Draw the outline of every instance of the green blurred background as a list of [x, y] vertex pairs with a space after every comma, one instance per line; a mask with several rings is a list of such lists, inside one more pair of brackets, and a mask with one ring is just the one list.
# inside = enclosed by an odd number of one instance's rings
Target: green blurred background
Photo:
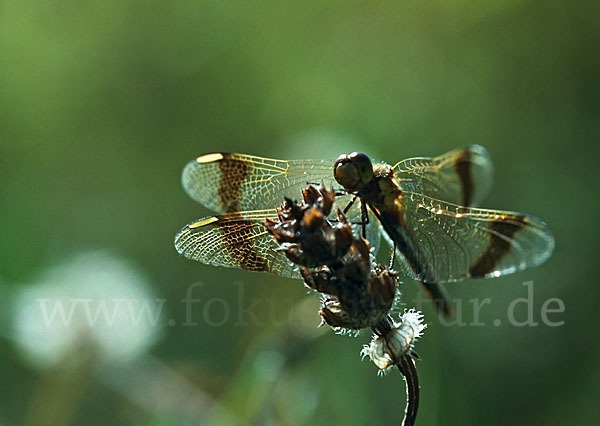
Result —
[[[443, 326], [429, 304], [422, 305], [429, 327], [417, 346], [422, 393], [419, 425], [571, 425], [597, 421], [600, 374], [597, 323], [597, 195], [599, 124], [598, 3], [582, 1], [564, 2], [509, 0], [501, 2], [435, 1], [157, 1], [153, 0], [5, 1], [0, 2], [0, 376], [0, 425], [209, 425], [399, 424], [404, 408], [404, 385], [398, 372], [379, 378], [372, 363], [360, 360], [359, 351], [371, 336], [345, 337], [317, 327], [318, 296], [308, 295], [301, 283], [272, 276], [212, 268], [180, 258], [173, 248], [173, 236], [185, 223], [211, 213], [195, 203], [182, 190], [179, 176], [185, 163], [204, 151], [236, 151], [280, 158], [330, 158], [357, 149], [391, 163], [410, 156], [435, 155], [475, 142], [487, 146], [495, 163], [495, 184], [486, 206], [527, 212], [546, 220], [558, 241], [553, 257], [541, 267], [498, 279], [455, 284], [448, 291], [462, 302], [464, 318], [473, 317], [469, 299], [491, 297], [493, 302], [481, 310], [482, 326]], [[101, 336], [78, 326], [43, 331], [28, 324], [25, 296], [67, 298], [78, 292], [78, 271], [95, 298], [119, 298], [120, 281], [165, 302], [157, 326], [133, 338], [116, 325]], [[512, 300], [527, 296], [526, 281], [534, 281], [534, 321], [546, 299], [561, 298], [567, 310], [551, 317], [563, 326], [493, 326], [493, 319], [504, 318]], [[193, 286], [195, 327], [188, 324], [182, 300]], [[408, 281], [401, 288], [409, 305], [421, 292]], [[114, 269], [111, 291], [93, 272]], [[241, 325], [235, 313], [256, 303], [247, 316]], [[100, 250], [104, 252], [86, 263], [79, 255]], [[521, 304], [516, 316], [527, 317]]]

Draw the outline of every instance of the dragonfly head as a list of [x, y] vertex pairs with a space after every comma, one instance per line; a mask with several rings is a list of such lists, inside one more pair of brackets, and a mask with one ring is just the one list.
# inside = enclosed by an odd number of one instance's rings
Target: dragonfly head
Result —
[[366, 154], [359, 152], [352, 152], [354, 153], [341, 155], [336, 161], [334, 165], [334, 176], [337, 182], [341, 185], [349, 192], [358, 192], [373, 179], [373, 166], [371, 160]]

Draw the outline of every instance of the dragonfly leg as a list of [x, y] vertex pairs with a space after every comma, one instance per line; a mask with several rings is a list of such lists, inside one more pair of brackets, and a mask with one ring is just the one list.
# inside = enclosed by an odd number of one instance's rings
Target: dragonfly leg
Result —
[[358, 197], [359, 196], [355, 195], [354, 196], [351, 201], [347, 204], [343, 211], [344, 214], [348, 214], [347, 213], [354, 203]]
[[366, 226], [369, 222], [369, 218], [367, 209], [367, 205], [361, 199], [361, 212], [362, 230], [363, 238], [365, 238], [366, 240], [367, 235], [366, 230]]
[[[337, 188], [333, 188], [334, 190], [334, 194], [336, 197], [341, 196], [347, 195], [349, 193], [348, 192], [342, 189]], [[305, 184], [308, 186], [321, 187], [325, 186], [323, 182], [320, 183], [316, 182], [306, 181]]]

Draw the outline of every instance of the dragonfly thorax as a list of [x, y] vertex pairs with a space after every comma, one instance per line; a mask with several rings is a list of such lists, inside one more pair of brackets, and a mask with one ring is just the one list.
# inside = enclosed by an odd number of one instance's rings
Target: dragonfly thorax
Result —
[[395, 205], [395, 201], [400, 195], [402, 191], [393, 179], [394, 175], [391, 166], [384, 163], [380, 163], [373, 166], [373, 176], [370, 182], [365, 185], [357, 194], [360, 198], [372, 207], [381, 210], [388, 209]]

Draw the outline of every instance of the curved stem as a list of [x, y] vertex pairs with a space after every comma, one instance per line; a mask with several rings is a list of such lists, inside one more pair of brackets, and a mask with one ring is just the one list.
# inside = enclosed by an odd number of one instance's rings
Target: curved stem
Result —
[[[402, 426], [414, 426], [418, 410], [420, 395], [420, 387], [416, 368], [413, 357], [419, 358], [417, 354], [411, 350], [404, 354], [400, 360], [396, 365], [404, 377], [406, 385], [406, 395], [407, 401]], [[391, 316], [387, 315], [380, 323], [372, 328], [373, 332], [378, 336], [382, 336], [391, 330], [393, 323]]]
[[418, 377], [414, 361], [409, 354], [405, 354], [397, 365], [398, 368], [405, 378], [406, 385], [407, 405], [406, 403], [405, 415], [401, 426], [413, 426], [415, 423], [419, 404], [420, 392]]

